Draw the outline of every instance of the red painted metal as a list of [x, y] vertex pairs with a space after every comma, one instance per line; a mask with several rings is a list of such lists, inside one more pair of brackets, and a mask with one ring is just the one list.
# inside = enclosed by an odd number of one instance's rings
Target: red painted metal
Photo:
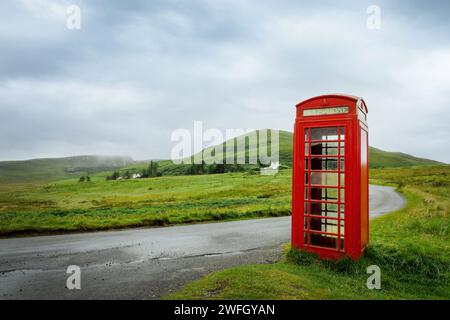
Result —
[[314, 97], [297, 104], [297, 109], [294, 134], [293, 184], [292, 193], [292, 245], [297, 248], [314, 253], [325, 259], [336, 259], [346, 256], [356, 259], [360, 257], [369, 241], [368, 131], [367, 118], [368, 109], [363, 99], [356, 96], [334, 94]]

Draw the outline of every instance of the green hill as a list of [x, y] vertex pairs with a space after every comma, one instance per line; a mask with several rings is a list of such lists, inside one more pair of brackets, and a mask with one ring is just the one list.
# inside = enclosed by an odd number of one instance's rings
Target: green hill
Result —
[[[22, 182], [41, 182], [59, 180], [89, 174], [97, 174], [105, 177], [112, 171], [117, 170], [122, 174], [127, 171], [134, 173], [147, 169], [149, 161], [137, 162], [128, 157], [120, 157], [79, 156], [75, 157], [50, 159], [37, 159], [33, 160], [0, 162], [0, 183]], [[165, 176], [190, 175], [204, 173], [214, 173], [259, 170], [259, 165], [255, 164], [233, 165], [221, 165], [192, 166], [188, 158], [185, 164], [177, 165], [170, 160], [158, 160], [158, 172]], [[436, 161], [419, 158], [399, 152], [387, 152], [371, 147], [369, 148], [370, 168], [404, 167], [443, 164]], [[279, 131], [279, 160], [282, 167], [292, 167], [293, 133], [286, 131]], [[249, 139], [246, 139], [244, 151], [237, 151], [238, 138], [234, 138], [236, 148], [232, 151], [235, 159], [244, 152], [247, 160], [252, 151], [259, 155], [259, 150], [249, 145]], [[208, 159], [215, 155], [213, 150], [216, 146], [203, 149], [204, 159]], [[227, 141], [218, 146], [223, 149], [223, 158], [227, 157], [226, 147]], [[270, 150], [272, 143], [272, 134], [268, 135], [268, 149]], [[255, 135], [260, 138], [260, 131], [246, 134], [246, 136]]]
[[[268, 130], [268, 134], [263, 136], [267, 137], [267, 148], [269, 153], [272, 146], [276, 148], [276, 145], [273, 146], [274, 143], [278, 143], [279, 157], [280, 164], [286, 166], [291, 166], [293, 154], [292, 155], [293, 145], [293, 135], [291, 132], [279, 130]], [[239, 138], [244, 137], [249, 137], [252, 135], [258, 138], [258, 142], [261, 138], [261, 132], [262, 131], [258, 130], [234, 139], [235, 151], [235, 158], [246, 156], [246, 160], [249, 156], [249, 154], [259, 154], [258, 145], [253, 145], [249, 146], [249, 138], [245, 143], [245, 150], [237, 152], [237, 147]], [[211, 151], [216, 147], [212, 146], [202, 151], [206, 159], [211, 157], [210, 155], [215, 153]], [[224, 151], [224, 158], [227, 154], [225, 145], [232, 140], [228, 140], [221, 145]], [[278, 141], [273, 141], [273, 136], [272, 132], [278, 133], [279, 138]], [[241, 143], [245, 140], [242, 138]]]
[[[250, 143], [251, 137], [260, 139], [261, 130], [257, 130], [234, 139], [234, 149], [231, 157], [234, 157], [235, 161], [240, 157], [245, 157], [247, 163], [250, 155], [257, 154], [259, 159], [259, 148]], [[196, 169], [191, 164], [196, 156], [200, 156], [200, 152], [192, 157], [184, 159], [185, 164], [175, 164], [169, 160], [165, 160], [158, 162], [159, 167], [158, 170], [164, 175], [186, 175], [199, 173], [191, 171]], [[278, 143], [279, 155], [279, 160], [281, 165], [287, 167], [291, 167], [292, 163], [293, 134], [288, 131], [276, 131], [279, 135]], [[205, 173], [221, 173], [221, 169], [224, 172], [238, 172], [256, 170], [260, 169], [258, 164], [242, 164], [237, 165], [229, 164], [223, 165], [206, 165], [204, 169]], [[226, 159], [228, 155], [226, 145], [232, 140], [230, 139], [219, 145], [209, 147], [204, 149], [201, 153], [203, 153], [203, 159], [207, 162], [215, 157], [215, 153], [214, 149], [220, 150], [222, 147], [223, 163], [227, 163]], [[272, 144], [272, 132], [263, 136], [267, 138], [267, 146], [269, 157]], [[245, 144], [244, 150], [238, 151], [238, 144], [244, 145]], [[246, 137], [241, 140], [238, 139]], [[276, 130], [270, 130], [273, 132]]]
[[92, 174], [105, 171], [112, 170], [126, 166], [134, 162], [130, 157], [108, 156], [74, 156], [76, 157], [40, 159], [36, 159], [23, 161], [4, 161], [0, 162], [0, 183], [16, 183], [39, 182], [51, 181], [77, 177], [88, 174]]
[[[415, 157], [404, 153], [396, 152], [388, 152], [375, 148], [369, 147], [370, 168], [402, 167], [432, 165], [439, 165], [443, 163], [432, 160]], [[293, 133], [286, 131], [279, 131], [279, 158], [281, 166], [292, 167], [292, 162], [293, 138]], [[174, 165], [170, 160], [160, 161], [160, 171], [165, 175], [172, 175], [189, 174], [190, 165]], [[203, 150], [204, 158], [208, 158], [214, 146]], [[259, 167], [255, 165], [241, 165], [241, 171]], [[245, 152], [247, 157], [252, 148], [246, 144]], [[224, 151], [224, 157], [226, 157], [226, 151], [225, 146], [226, 142], [221, 145]], [[269, 138], [269, 146], [272, 142], [270, 136]], [[239, 154], [235, 149], [235, 154], [239, 156]], [[236, 139], [235, 137], [235, 145], [237, 145]], [[257, 131], [257, 135], [259, 136], [259, 131]]]
[[384, 151], [370, 146], [369, 152], [370, 168], [384, 168], [391, 167], [389, 168], [400, 167], [420, 166], [429, 165], [439, 165], [444, 164], [437, 161], [421, 158], [415, 157], [411, 155], [399, 152], [390, 152]]

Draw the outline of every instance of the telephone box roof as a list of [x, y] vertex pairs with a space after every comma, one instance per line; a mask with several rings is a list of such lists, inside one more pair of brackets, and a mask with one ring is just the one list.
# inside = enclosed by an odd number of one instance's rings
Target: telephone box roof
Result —
[[332, 98], [343, 99], [355, 102], [361, 101], [367, 114], [368, 113], [368, 109], [364, 100], [360, 97], [351, 95], [343, 94], [328, 94], [324, 95], [321, 95], [307, 99], [308, 100], [303, 101], [296, 105], [297, 109], [298, 108], [312, 101]]

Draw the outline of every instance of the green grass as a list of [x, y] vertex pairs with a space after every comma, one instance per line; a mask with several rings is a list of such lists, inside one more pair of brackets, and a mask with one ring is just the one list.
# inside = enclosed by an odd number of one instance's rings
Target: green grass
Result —
[[[371, 171], [371, 176], [375, 181], [398, 186], [408, 201], [407, 206], [399, 211], [371, 221], [371, 244], [362, 259], [356, 262], [345, 259], [335, 262], [324, 262], [311, 255], [295, 250], [287, 250], [286, 259], [276, 264], [243, 266], [213, 273], [188, 285], [184, 289], [166, 298], [175, 299], [450, 299], [450, 166], [403, 169], [380, 169]], [[381, 269], [382, 290], [368, 290], [366, 286], [367, 277], [366, 268], [370, 265], [378, 265]]]
[[232, 173], [217, 175], [179, 176], [134, 180], [106, 181], [101, 175], [93, 177], [90, 183], [80, 183], [74, 179], [47, 184], [25, 185], [0, 185], [0, 235], [71, 231], [100, 230], [129, 227], [152, 226], [160, 226], [173, 224], [290, 215], [290, 205], [291, 175], [288, 169], [275, 176], [262, 176], [245, 173]]
[[[408, 299], [450, 298], [449, 272], [450, 258], [450, 166], [437, 166], [389, 169], [371, 169], [371, 182], [397, 186], [407, 198], [408, 206], [398, 212], [381, 217], [371, 222], [371, 244], [364, 258], [357, 263], [345, 260], [334, 263], [325, 263], [312, 256], [293, 250], [288, 252], [286, 261], [269, 265], [244, 266], [215, 273], [191, 284], [169, 298], [216, 299], [389, 299], [401, 298]], [[105, 174], [94, 175], [91, 183], [79, 183], [77, 178], [44, 184], [0, 184], [0, 235], [96, 230], [143, 226], [161, 226], [173, 224], [290, 215], [291, 170], [283, 170], [276, 176], [263, 176], [247, 173], [230, 173], [219, 175], [173, 176], [148, 179], [116, 181], [105, 181]], [[382, 270], [382, 290], [368, 290], [365, 286], [367, 275], [364, 268], [372, 264], [378, 264]]]

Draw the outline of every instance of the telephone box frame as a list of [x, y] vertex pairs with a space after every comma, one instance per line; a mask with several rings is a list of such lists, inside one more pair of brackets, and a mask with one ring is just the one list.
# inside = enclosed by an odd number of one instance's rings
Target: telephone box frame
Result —
[[[325, 259], [336, 259], [346, 256], [357, 259], [362, 255], [366, 246], [369, 242], [369, 176], [367, 106], [362, 98], [348, 95], [333, 94], [319, 96], [303, 101], [296, 106], [297, 111], [295, 124], [294, 135], [293, 177], [292, 186], [292, 246], [299, 249], [314, 253]], [[311, 148], [311, 135], [308, 142], [305, 138], [305, 129], [324, 128], [336, 128], [344, 128], [345, 134], [343, 142], [338, 142], [338, 175], [338, 179], [341, 179], [341, 165], [340, 159], [344, 158], [344, 187], [338, 182], [337, 231], [336, 248], [330, 248], [311, 245], [310, 238], [311, 233], [310, 224], [311, 214], [310, 207], [305, 211], [305, 203], [322, 202], [319, 200], [305, 199], [306, 190], [311, 193], [311, 174], [318, 171], [312, 170], [310, 159], [309, 166], [306, 170], [305, 159], [312, 157], [310, 148], [307, 156], [305, 150], [305, 143]], [[344, 228], [341, 227], [341, 206], [344, 206], [343, 216]], [[344, 205], [341, 200], [341, 187], [344, 191], [345, 199]], [[344, 143], [344, 156], [340, 155], [341, 149], [341, 143]], [[313, 217], [321, 221], [331, 219], [315, 216]], [[305, 184], [305, 175], [308, 173], [309, 185]], [[349, 112], [343, 112], [342, 107], [347, 107]], [[318, 190], [331, 187], [319, 186]], [[341, 237], [345, 242], [341, 249]], [[333, 203], [325, 200], [325, 205]], [[305, 215], [307, 219], [307, 225], [305, 228]], [[327, 234], [326, 232], [313, 230], [317, 232]], [[310, 113], [305, 117], [305, 110]], [[319, 172], [326, 172], [326, 170], [319, 170]], [[327, 158], [332, 156], [322, 156]], [[341, 235], [343, 229], [344, 236]], [[307, 239], [305, 244], [305, 234]]]

